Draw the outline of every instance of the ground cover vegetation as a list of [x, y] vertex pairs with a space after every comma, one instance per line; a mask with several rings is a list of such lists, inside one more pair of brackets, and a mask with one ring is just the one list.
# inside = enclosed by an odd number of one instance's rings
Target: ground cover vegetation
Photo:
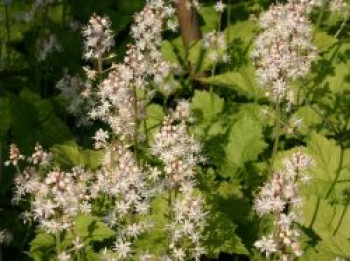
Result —
[[0, 36], [0, 260], [107, 260], [320, 260], [350, 260], [350, 80], [350, 47], [349, 26], [350, 2], [346, 0], [288, 0], [284, 1], [252, 0], [201, 1], [193, 0], [105, 0], [5, 0], [1, 2]]

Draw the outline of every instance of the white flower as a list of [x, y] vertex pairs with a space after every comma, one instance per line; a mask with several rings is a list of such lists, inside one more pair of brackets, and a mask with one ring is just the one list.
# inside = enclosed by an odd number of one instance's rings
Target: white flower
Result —
[[67, 252], [62, 252], [58, 254], [58, 258], [57, 256], [58, 261], [69, 261], [71, 257]]
[[107, 17], [101, 17], [94, 14], [90, 19], [88, 25], [84, 27], [82, 33], [85, 39], [84, 44], [84, 52], [85, 50], [84, 57], [87, 59], [96, 59], [103, 58], [107, 53], [115, 44], [113, 31], [110, 29], [111, 25], [110, 19]]
[[215, 10], [220, 13], [224, 12], [224, 10], [226, 6], [222, 1], [218, 1], [218, 3], [217, 1], [214, 7]]
[[109, 136], [108, 132], [101, 129], [101, 128], [94, 134], [96, 135], [92, 138], [95, 140], [95, 148], [97, 149], [104, 148], [106, 145], [107, 140], [109, 137]]
[[182, 261], [186, 259], [183, 259], [187, 256], [186, 255], [183, 249], [181, 248], [173, 248], [172, 253], [172, 254], [176, 261], [177, 260]]
[[119, 238], [116, 242], [115, 245], [114, 250], [117, 251], [119, 259], [120, 258], [128, 258], [130, 256], [131, 252], [131, 243], [129, 242], [124, 242], [123, 239]]
[[271, 234], [268, 238], [264, 236], [262, 236], [262, 239], [255, 242], [254, 245], [257, 248], [263, 253], [265, 252], [267, 258], [270, 254], [277, 252], [277, 244], [274, 240]]

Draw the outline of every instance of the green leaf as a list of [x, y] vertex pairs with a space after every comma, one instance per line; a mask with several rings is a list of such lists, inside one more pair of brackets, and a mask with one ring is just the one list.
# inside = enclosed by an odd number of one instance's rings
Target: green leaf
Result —
[[56, 163], [66, 168], [70, 168], [76, 166], [82, 166], [91, 169], [97, 169], [100, 165], [101, 151], [96, 151], [87, 149], [85, 150], [80, 147], [74, 141], [70, 141], [63, 144], [56, 145], [51, 149], [54, 154], [54, 159]]
[[41, 231], [36, 234], [36, 235], [34, 239], [30, 242], [30, 249], [29, 253], [32, 258], [39, 261], [50, 260], [49, 257], [54, 250], [56, 245], [55, 239], [54, 236], [53, 236], [42, 231]]
[[245, 66], [241, 68], [240, 67], [239, 71], [234, 71], [216, 75], [211, 77], [205, 78], [201, 78], [200, 81], [204, 83], [220, 87], [224, 87], [229, 88], [235, 90], [239, 94], [247, 96], [248, 98], [252, 98], [257, 99], [263, 97], [263, 93], [261, 89], [256, 82], [255, 78], [255, 73], [253, 67], [249, 66]]
[[[195, 90], [194, 97], [193, 95], [192, 101], [191, 108], [194, 113], [196, 113], [196, 119], [201, 122], [207, 121], [213, 119], [214, 119], [223, 111], [224, 105], [224, 100], [214, 93], [211, 95], [209, 92], [205, 91], [201, 91]], [[213, 107], [211, 107], [211, 104], [213, 104]]]
[[84, 240], [87, 241], [102, 241], [110, 238], [114, 236], [115, 236], [115, 232], [108, 227], [97, 217], [92, 216], [88, 215], [80, 215], [76, 218], [75, 229], [75, 233]]
[[179, 58], [179, 54], [177, 52], [176, 46], [174, 46], [174, 43], [168, 40], [164, 40], [162, 43], [161, 49], [162, 55], [167, 61], [174, 63], [180, 64]]
[[334, 92], [335, 93], [340, 93], [344, 91], [345, 90], [350, 90], [350, 61], [348, 60], [347, 62], [341, 63], [336, 66], [334, 75], [331, 76], [327, 78], [327, 80], [329, 84], [330, 90]]
[[336, 43], [339, 41], [334, 37], [322, 31], [317, 31], [319, 32], [316, 32], [313, 43], [317, 48], [317, 49], [322, 51], [326, 51]]
[[219, 17], [220, 17], [212, 6], [208, 7], [204, 6], [200, 8], [198, 12], [201, 17], [202, 18], [204, 23], [203, 24], [201, 27], [201, 32], [204, 33], [212, 32], [212, 31], [216, 30], [219, 22]]
[[[226, 155], [227, 164], [225, 167], [224, 175], [233, 175], [235, 170], [242, 168], [244, 164], [248, 162], [257, 160], [259, 155], [267, 146], [264, 140], [262, 132], [262, 126], [253, 117], [248, 115], [244, 115], [243, 117], [239, 118], [230, 131], [228, 143], [226, 150], [225, 149]], [[231, 174], [227, 172], [232, 172]]]
[[[163, 110], [162, 106], [161, 106], [157, 104], [149, 104], [151, 105], [147, 106], [147, 119], [146, 117], [147, 132], [148, 138], [151, 140], [154, 134], [162, 124], [165, 114]], [[144, 132], [144, 126], [140, 126], [142, 132], [143, 130]]]
[[225, 35], [229, 34], [230, 36], [230, 44], [238, 39], [244, 43], [244, 45], [249, 45], [254, 37], [255, 37], [258, 27], [256, 23], [252, 21], [248, 20], [246, 21], [239, 21], [232, 25], [228, 26], [225, 30]]
[[161, 256], [165, 254], [167, 250], [168, 244], [168, 236], [166, 226], [168, 223], [168, 203], [166, 195], [159, 195], [151, 204], [152, 213], [143, 220], [153, 223], [154, 225], [147, 233], [143, 234], [139, 237], [135, 243], [135, 248], [138, 253], [145, 251], [145, 249], [148, 249], [150, 253], [156, 256]]
[[52, 105], [50, 101], [45, 99], [41, 99], [38, 95], [24, 88], [20, 94], [20, 95], [13, 100], [11, 108], [12, 118], [12, 126], [11, 130], [14, 137], [14, 140], [25, 153], [31, 153], [36, 142], [40, 143], [45, 147], [49, 147], [57, 143], [63, 142], [72, 138], [72, 136], [67, 126], [55, 113]]
[[193, 112], [196, 122], [193, 128], [194, 133], [199, 137], [207, 141], [211, 137], [217, 135], [224, 134], [225, 132], [223, 117], [220, 116], [223, 111], [224, 105], [224, 100], [214, 93], [210, 94], [209, 92], [205, 91], [200, 91], [196, 90], [192, 99], [191, 108]]
[[327, 198], [341, 202], [346, 198], [347, 189], [350, 189], [350, 182], [344, 182], [344, 180], [350, 181], [350, 149], [343, 149], [338, 145], [337, 145], [335, 140], [330, 140], [321, 135], [313, 132], [308, 143], [308, 152], [313, 157], [314, 165], [310, 170], [312, 175], [313, 181], [307, 189], [308, 193], [313, 193], [322, 198]]
[[31, 242], [30, 244], [31, 248], [30, 251], [36, 251], [42, 249], [50, 249], [54, 247], [55, 245], [55, 239], [53, 236], [42, 231], [40, 232], [39, 232]]
[[307, 199], [304, 205], [304, 209], [303, 224], [307, 227], [312, 229], [321, 237], [323, 248], [327, 250], [326, 252], [331, 253], [335, 256], [342, 256], [350, 259], [350, 239], [348, 231], [350, 231], [350, 211], [348, 206], [336, 205], [330, 205], [327, 201], [312, 195], [308, 195]]

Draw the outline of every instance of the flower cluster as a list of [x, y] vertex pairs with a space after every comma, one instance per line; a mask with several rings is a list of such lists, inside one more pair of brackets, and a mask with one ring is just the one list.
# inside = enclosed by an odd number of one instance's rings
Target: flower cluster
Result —
[[87, 26], [84, 27], [82, 32], [85, 39], [84, 44], [84, 56], [87, 60], [92, 59], [102, 59], [107, 52], [113, 47], [115, 43], [114, 38], [114, 34], [110, 27], [111, 27], [111, 23], [109, 17], [104, 17], [93, 15], [90, 19]]
[[62, 96], [67, 100], [68, 104], [67, 108], [66, 108], [68, 112], [77, 118], [78, 122], [78, 126], [84, 125], [88, 125], [89, 119], [85, 114], [92, 108], [91, 96], [92, 84], [89, 80], [85, 80], [77, 75], [72, 76], [66, 73], [56, 84], [56, 88], [60, 90]]
[[112, 226], [116, 225], [117, 218], [123, 218], [131, 213], [140, 214], [147, 214], [149, 207], [150, 192], [147, 185], [144, 171], [138, 166], [133, 153], [122, 145], [116, 145], [112, 148], [106, 150], [102, 160], [102, 169], [97, 174], [96, 180], [92, 187], [92, 197], [97, 197], [99, 192], [101, 192], [109, 196], [113, 202], [111, 212], [113, 213], [108, 218], [108, 223]]
[[134, 23], [131, 29], [131, 35], [135, 41], [134, 45], [130, 45], [127, 55], [125, 58], [125, 62], [132, 70], [135, 83], [138, 88], [145, 88], [148, 84], [147, 80], [151, 77], [159, 88], [167, 93], [171, 92], [174, 88], [173, 83], [169, 78], [174, 69], [172, 64], [163, 59], [161, 52], [162, 34], [165, 29], [165, 25], [168, 25], [169, 29], [175, 31], [177, 24], [174, 15], [175, 11], [173, 7], [165, 4], [164, 0], [153, 0], [148, 2], [144, 9], [140, 13], [135, 16]]
[[170, 238], [170, 242], [171, 256], [177, 260], [187, 260], [187, 258], [193, 258], [198, 261], [205, 252], [205, 250], [201, 243], [203, 231], [206, 224], [206, 213], [204, 209], [205, 202], [203, 198], [195, 193], [194, 186], [191, 182], [183, 182], [180, 186], [179, 191], [181, 192], [181, 196], [176, 199], [172, 207], [173, 215], [173, 221], [169, 224]]
[[290, 83], [291, 81], [305, 76], [310, 70], [312, 62], [316, 59], [317, 55], [316, 49], [312, 44], [312, 28], [308, 16], [310, 10], [309, 6], [305, 1], [293, 0], [289, 0], [285, 5], [277, 4], [270, 6], [269, 10], [260, 16], [259, 23], [262, 31], [255, 40], [255, 48], [252, 53], [252, 57], [257, 67], [257, 75], [262, 87], [267, 90], [266, 94], [272, 96], [275, 100], [279, 102], [290, 92]]
[[9, 245], [11, 242], [13, 238], [13, 236], [8, 230], [4, 229], [2, 230], [0, 230], [0, 248], [2, 244], [3, 245]]
[[114, 134], [123, 140], [132, 139], [135, 135], [135, 127], [138, 121], [142, 119], [144, 110], [143, 105], [137, 98], [132, 88], [131, 87], [133, 79], [133, 71], [127, 66], [121, 64], [116, 66], [115, 70], [109, 73], [108, 77], [99, 85], [99, 89], [97, 93], [98, 101], [99, 105], [95, 106], [90, 113], [90, 117], [93, 119], [99, 119], [107, 123], [111, 128]]
[[41, 146], [37, 144], [34, 152], [31, 157], [26, 158], [29, 164], [23, 171], [19, 171], [15, 179], [15, 195], [12, 202], [17, 203], [29, 196], [31, 197], [31, 207], [30, 212], [23, 213], [23, 218], [27, 221], [33, 220], [38, 222], [40, 227], [44, 229], [49, 233], [55, 234], [71, 228], [74, 223], [74, 218], [80, 213], [89, 213], [91, 209], [88, 181], [91, 179], [91, 174], [78, 167], [74, 167], [71, 172], [64, 172], [57, 168], [50, 168], [51, 154], [43, 150]]
[[[163, 124], [159, 131], [155, 134], [153, 143], [151, 149], [152, 154], [160, 159], [164, 165], [164, 170], [168, 184], [172, 187], [185, 181], [192, 180], [195, 174], [194, 168], [199, 161], [200, 146], [193, 136], [190, 136], [187, 131], [186, 120], [190, 117], [188, 103], [182, 102], [173, 113], [172, 117], [168, 116], [164, 118]], [[180, 121], [177, 124], [176, 121]]]
[[306, 183], [310, 181], [310, 177], [307, 173], [307, 169], [312, 165], [312, 159], [308, 156], [300, 152], [295, 152], [289, 157], [283, 160], [284, 167], [283, 171], [274, 173], [272, 179], [261, 188], [260, 192], [255, 200], [255, 211], [261, 216], [272, 214], [274, 215], [274, 224], [275, 230], [273, 234], [268, 237], [264, 237], [256, 242], [255, 245], [261, 252], [265, 252], [267, 257], [272, 253], [277, 252], [281, 254], [281, 260], [289, 260], [287, 257], [292, 254], [287, 251], [290, 247], [297, 258], [303, 254], [300, 244], [298, 240], [299, 234], [296, 224], [299, 220], [299, 216], [298, 212], [302, 204], [302, 199], [299, 194], [298, 189], [299, 183]]
[[38, 60], [41, 61], [45, 61], [48, 56], [49, 55], [55, 52], [60, 52], [62, 48], [60, 44], [59, 44], [55, 35], [51, 34], [48, 32], [46, 32], [46, 34], [45, 38], [41, 39], [39, 42], [39, 47]]
[[208, 58], [215, 63], [222, 62], [229, 62], [230, 58], [228, 54], [227, 53], [227, 46], [225, 38], [225, 34], [222, 32], [217, 32], [213, 31], [205, 35], [203, 41], [203, 46], [208, 52]]
[[7, 166], [12, 165], [17, 167], [17, 166], [19, 162], [20, 161], [25, 159], [25, 156], [21, 154], [19, 149], [16, 144], [12, 144], [10, 145], [9, 156], [9, 160], [5, 162], [6, 167]]
[[186, 123], [191, 119], [189, 104], [185, 101], [181, 101], [175, 110], [169, 115], [164, 118], [163, 125], [160, 129], [154, 136], [154, 140], [151, 147], [152, 154], [158, 157], [164, 165], [163, 171], [164, 175], [163, 178], [164, 186], [169, 192], [171, 198], [174, 190], [174, 201], [171, 207], [171, 218], [169, 226], [171, 256], [176, 260], [184, 260], [187, 258], [195, 258], [197, 261], [204, 252], [204, 248], [202, 247], [200, 242], [205, 222], [204, 200], [200, 196], [196, 194], [194, 189], [195, 183], [195, 169], [197, 164], [201, 161], [200, 152], [200, 145], [193, 137], [188, 134]]
[[90, 114], [92, 119], [100, 119], [108, 124], [111, 128], [114, 134], [123, 140], [138, 139], [136, 136], [138, 122], [145, 117], [144, 100], [140, 100], [137, 96], [136, 89], [145, 89], [151, 81], [155, 82], [157, 87], [161, 88], [163, 91], [170, 92], [173, 88], [171, 79], [168, 79], [173, 69], [171, 65], [163, 59], [160, 49], [165, 22], [172, 18], [175, 10], [170, 6], [166, 6], [162, 0], [154, 0], [148, 2], [142, 11], [135, 16], [135, 21], [131, 30], [131, 34], [135, 42], [133, 45], [129, 45], [126, 56], [123, 63], [113, 65], [107, 78], [103, 80], [99, 86], [96, 94], [98, 101]]

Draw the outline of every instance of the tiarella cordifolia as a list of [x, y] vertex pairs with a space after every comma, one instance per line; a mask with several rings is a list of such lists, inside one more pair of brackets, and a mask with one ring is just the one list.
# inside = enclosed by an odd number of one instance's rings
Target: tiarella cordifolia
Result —
[[257, 75], [261, 86], [266, 90], [266, 94], [272, 97], [275, 101], [280, 102], [285, 99], [293, 104], [292, 92], [290, 87], [291, 81], [304, 77], [310, 71], [311, 65], [317, 56], [317, 52], [312, 43], [312, 28], [308, 16], [311, 10], [306, 1], [294, 0], [290, 0], [285, 4], [275, 4], [270, 7], [268, 11], [262, 14], [259, 19], [259, 23], [261, 30], [254, 43], [255, 47], [252, 53], [252, 57], [257, 67]]
[[62, 96], [67, 100], [68, 104], [66, 110], [71, 114], [76, 117], [77, 121], [77, 126], [85, 125], [89, 125], [89, 117], [86, 115], [89, 110], [91, 110], [92, 104], [91, 95], [92, 87], [92, 83], [89, 79], [85, 80], [78, 75], [71, 76], [66, 71], [64, 75], [57, 83], [56, 88], [60, 90]]
[[195, 192], [195, 169], [197, 164], [201, 161], [200, 152], [200, 144], [188, 133], [187, 126], [187, 122], [191, 119], [189, 105], [187, 101], [181, 101], [175, 110], [169, 115], [164, 118], [163, 125], [160, 129], [154, 136], [154, 140], [151, 148], [152, 154], [158, 157], [164, 165], [163, 170], [163, 177], [158, 177], [163, 180], [164, 186], [169, 193], [170, 210], [169, 239], [169, 243], [170, 257], [176, 260], [185, 260], [188, 258], [194, 258], [199, 261], [200, 256], [204, 253], [204, 249], [201, 244], [201, 240], [204, 226], [206, 213], [204, 209], [204, 201], [202, 197]]
[[2, 230], [0, 230], [0, 248], [1, 246], [2, 245], [9, 245], [13, 239], [13, 236], [8, 230], [4, 229]]
[[101, 59], [106, 55], [115, 44], [114, 39], [114, 34], [110, 27], [111, 27], [111, 23], [109, 17], [104, 17], [93, 15], [90, 19], [87, 26], [83, 27], [83, 35], [85, 39], [84, 44], [84, 58], [96, 60]]
[[56, 36], [47, 31], [45, 34], [45, 37], [41, 39], [38, 43], [38, 60], [41, 61], [45, 61], [49, 55], [55, 52], [60, 52], [62, 48], [60, 44], [58, 42]]
[[208, 54], [208, 59], [215, 63], [224, 62], [228, 62], [230, 58], [227, 53], [227, 46], [225, 36], [226, 35], [222, 32], [217, 32], [213, 31], [205, 35], [204, 38], [203, 47], [208, 51], [207, 56]]
[[177, 22], [174, 16], [175, 12], [174, 8], [170, 5], [166, 5], [163, 0], [150, 0], [140, 13], [135, 16], [134, 20], [134, 24], [131, 29], [131, 35], [134, 40], [134, 44], [130, 45], [124, 62], [132, 69], [134, 82], [137, 88], [146, 88], [149, 84], [149, 80], [153, 80], [155, 83], [157, 88], [167, 94], [172, 92], [175, 87], [173, 81], [169, 78], [174, 71], [173, 65], [163, 59], [161, 52], [162, 34], [166, 28], [166, 26], [171, 30], [176, 30]]
[[[12, 202], [17, 203], [25, 199], [30, 196], [30, 211], [23, 214], [23, 218], [27, 222], [31, 220], [38, 222], [39, 226], [44, 229], [49, 233], [55, 234], [69, 229], [73, 226], [75, 217], [80, 213], [89, 213], [91, 208], [89, 187], [88, 182], [91, 178], [91, 174], [78, 167], [73, 168], [70, 172], [65, 172], [57, 168], [51, 166], [51, 154], [43, 150], [41, 146], [37, 143], [34, 153], [29, 157], [26, 160], [29, 165], [22, 170], [17, 167], [18, 174], [15, 178], [15, 195]], [[13, 165], [18, 166], [12, 156], [11, 160]]]
[[297, 224], [300, 218], [300, 209], [302, 205], [302, 199], [298, 190], [300, 185], [308, 183], [311, 179], [307, 172], [308, 168], [312, 166], [312, 159], [306, 154], [297, 151], [289, 157], [284, 159], [283, 164], [284, 168], [280, 171], [275, 172], [272, 178], [261, 189], [255, 200], [255, 209], [259, 216], [273, 215], [274, 229], [272, 234], [267, 237], [263, 236], [260, 240], [256, 241], [254, 245], [268, 256], [273, 253], [278, 253], [281, 260], [292, 260], [292, 256], [300, 257], [303, 253], [300, 245]]
[[90, 114], [92, 119], [100, 119], [106, 122], [120, 139], [125, 140], [138, 139], [137, 134], [137, 123], [145, 117], [144, 103], [147, 99], [147, 95], [140, 100], [136, 92], [137, 89], [144, 89], [145, 93], [151, 82], [155, 83], [156, 88], [160, 88], [168, 94], [173, 88], [168, 80], [173, 67], [162, 58], [160, 50], [161, 43], [166, 21], [171, 20], [175, 10], [170, 6], [166, 6], [162, 0], [156, 0], [148, 2], [143, 10], [135, 16], [134, 23], [131, 34], [134, 40], [134, 44], [128, 46], [128, 50], [124, 62], [116, 65], [112, 65], [111, 71], [106, 79], [102, 81], [97, 92], [98, 101], [95, 107]]

